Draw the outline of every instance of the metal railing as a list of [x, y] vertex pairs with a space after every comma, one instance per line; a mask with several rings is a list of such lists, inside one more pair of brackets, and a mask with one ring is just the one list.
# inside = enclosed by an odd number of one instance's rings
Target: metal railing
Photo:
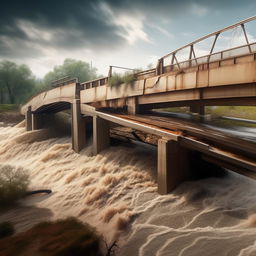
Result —
[[[175, 50], [159, 59], [156, 68], [146, 70], [137, 72], [133, 69], [128, 69], [134, 71], [134, 74], [138, 80], [163, 74], [168, 72], [175, 71], [179, 71], [188, 68], [212, 62], [253, 53], [256, 53], [256, 42], [252, 43], [249, 43], [248, 35], [246, 29], [245, 24], [250, 22], [256, 20], [256, 16], [254, 16], [217, 31], [209, 34]], [[241, 27], [243, 35], [245, 40], [245, 44], [235, 47], [216, 52], [214, 52], [216, 44], [222, 33], [236, 28]], [[110, 66], [109, 71], [108, 77], [105, 77], [82, 83], [81, 84], [82, 89], [87, 89], [104, 85], [107, 85], [112, 74], [112, 68], [122, 68], [124, 67]], [[214, 37], [208, 53], [202, 56], [196, 56], [195, 45], [202, 42], [212, 37]], [[188, 49], [188, 55], [186, 60], [179, 61], [177, 55], [185, 49]], [[169, 58], [171, 58], [171, 62], [169, 64], [164, 62]]]
[[78, 78], [72, 78], [69, 76], [68, 76], [52, 81], [51, 83], [51, 87], [53, 87], [53, 88], [61, 86], [72, 83], [78, 83]]
[[[218, 60], [224, 59], [223, 53], [230, 52], [239, 49], [241, 50], [243, 48], [247, 50], [242, 54], [234, 54], [232, 57], [245, 54], [255, 52], [255, 43], [249, 43], [248, 35], [246, 29], [245, 24], [250, 22], [256, 20], [256, 16], [252, 16], [254, 17], [249, 18], [222, 29], [207, 35], [179, 48], [172, 52], [160, 58], [158, 61], [156, 69], [156, 74], [159, 75], [165, 73], [165, 70], [171, 71], [175, 69], [181, 70], [179, 69], [187, 68], [204, 63], [208, 63], [213, 61], [217, 61], [217, 60], [213, 60], [216, 55], [220, 54], [222, 56]], [[241, 27], [243, 35], [245, 40], [245, 44], [229, 49], [217, 52], [214, 52], [215, 47], [218, 40], [223, 32], [237, 28], [237, 27]], [[195, 48], [196, 44], [200, 43], [212, 37], [214, 37], [210, 48], [208, 53], [203, 56], [197, 57], [195, 52]], [[186, 61], [178, 61], [177, 55], [185, 50], [188, 50], [188, 55]], [[172, 62], [165, 65], [165, 60], [170, 58]], [[166, 65], [170, 67], [170, 69], [166, 69]]]

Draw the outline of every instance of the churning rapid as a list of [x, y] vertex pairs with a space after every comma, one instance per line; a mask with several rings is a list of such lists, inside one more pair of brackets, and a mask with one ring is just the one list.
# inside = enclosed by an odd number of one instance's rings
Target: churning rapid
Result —
[[96, 227], [108, 243], [118, 239], [118, 246], [117, 255], [128, 256], [133, 255], [156, 256], [227, 255], [256, 255], [256, 182], [233, 173], [221, 178], [210, 178], [202, 180], [184, 183], [171, 194], [163, 196], [157, 195], [156, 172], [156, 150], [150, 147], [126, 146], [115, 146], [96, 156], [92, 156], [90, 145], [79, 154], [74, 153], [71, 148], [70, 137], [53, 137], [49, 130], [26, 132], [22, 124], [15, 127], [0, 127], [0, 165], [8, 164], [26, 169], [30, 176], [32, 189], [49, 188], [54, 192], [50, 195], [30, 197], [23, 201], [21, 206], [0, 214], [0, 221], [9, 220], [13, 222], [18, 231], [23, 231], [43, 220], [62, 218], [68, 216], [74, 216]]

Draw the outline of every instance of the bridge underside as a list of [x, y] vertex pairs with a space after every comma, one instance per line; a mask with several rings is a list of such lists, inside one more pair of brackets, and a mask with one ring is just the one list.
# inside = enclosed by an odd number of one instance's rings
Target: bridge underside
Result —
[[47, 113], [55, 113], [66, 110], [71, 108], [71, 103], [69, 102], [63, 102], [59, 101], [61, 102], [55, 102], [47, 105], [43, 105], [36, 110], [32, 112], [38, 114]]

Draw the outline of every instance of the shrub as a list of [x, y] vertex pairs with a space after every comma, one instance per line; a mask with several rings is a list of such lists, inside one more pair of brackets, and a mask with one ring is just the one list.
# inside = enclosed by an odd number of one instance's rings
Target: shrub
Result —
[[111, 76], [110, 81], [110, 83], [109, 81], [110, 86], [114, 86], [114, 87], [118, 86], [123, 83], [123, 81], [122, 76], [116, 73], [115, 73]]
[[29, 183], [29, 177], [24, 169], [20, 167], [17, 168], [10, 165], [0, 165], [0, 207], [2, 207], [13, 204], [15, 202], [21, 198], [26, 194]]
[[126, 72], [122, 75], [115, 73], [114, 73], [110, 79], [110, 83], [109, 81], [110, 86], [114, 86], [114, 87], [118, 86], [123, 83], [128, 84], [132, 84], [136, 81], [136, 77], [134, 73], [128, 72]]
[[68, 219], [51, 222], [44, 222], [37, 225], [25, 232], [9, 238], [5, 238], [4, 240], [0, 240], [0, 255], [28, 255], [55, 256], [59, 255], [64, 256], [78, 256], [82, 255], [93, 256], [98, 256], [102, 255], [100, 251], [100, 237], [92, 227], [87, 224], [84, 224], [74, 218], [66, 218]]
[[4, 238], [5, 237], [13, 235], [15, 231], [13, 226], [12, 223], [8, 222], [4, 222], [0, 223], [0, 239]]

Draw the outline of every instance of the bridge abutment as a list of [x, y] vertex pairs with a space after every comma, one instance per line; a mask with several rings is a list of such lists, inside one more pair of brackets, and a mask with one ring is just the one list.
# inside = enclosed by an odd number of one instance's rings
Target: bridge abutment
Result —
[[81, 151], [85, 146], [86, 141], [85, 120], [82, 115], [81, 112], [80, 103], [80, 99], [75, 99], [72, 104], [71, 108], [72, 116], [72, 128], [71, 126], [72, 134], [72, 149], [77, 153]]
[[109, 147], [110, 142], [110, 138], [109, 123], [108, 121], [101, 118], [97, 116], [93, 116], [93, 154], [96, 155], [105, 149]]
[[158, 161], [157, 165], [158, 179], [158, 190], [159, 194], [166, 194], [170, 192], [178, 186], [178, 185], [189, 177], [188, 166], [188, 152], [178, 144], [178, 142], [164, 138], [158, 139]]

